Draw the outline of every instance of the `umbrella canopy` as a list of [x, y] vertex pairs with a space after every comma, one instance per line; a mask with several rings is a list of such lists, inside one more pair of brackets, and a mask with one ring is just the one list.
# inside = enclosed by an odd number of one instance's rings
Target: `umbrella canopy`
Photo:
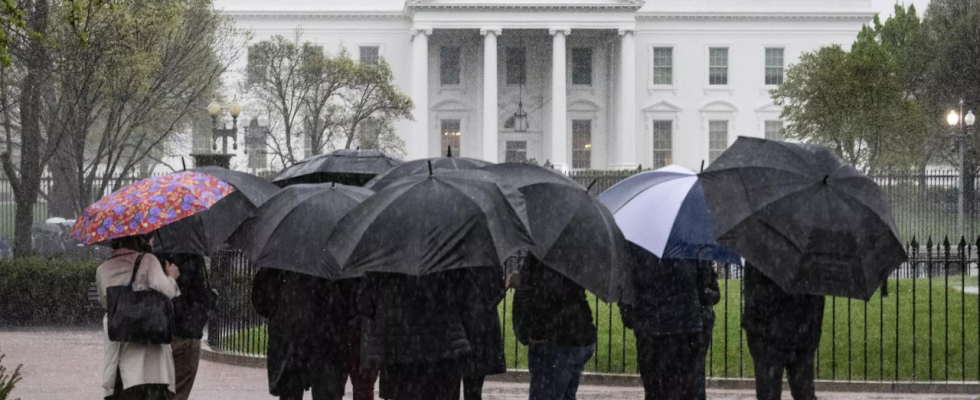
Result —
[[402, 178], [369, 198], [353, 210], [338, 223], [328, 242], [329, 251], [343, 267], [345, 272], [357, 274], [369, 272], [383, 272], [418, 275], [466, 267], [501, 266], [507, 258], [522, 248], [529, 248], [533, 246], [527, 226], [527, 217], [523, 196], [511, 186], [500, 183], [493, 174], [483, 171], [466, 170], [462, 171], [435, 171], [430, 175], [415, 175]]
[[430, 170], [460, 170], [480, 168], [492, 164], [488, 162], [475, 159], [460, 157], [439, 157], [441, 158], [424, 159], [409, 161], [401, 164], [376, 177], [363, 186], [375, 191], [379, 191], [387, 187], [397, 180], [406, 176], [421, 175], [428, 175]]
[[551, 169], [528, 164], [506, 163], [487, 166], [480, 169], [496, 174], [504, 181], [514, 186], [524, 195], [532, 238], [535, 244], [534, 253], [539, 255], [542, 264], [560, 273], [588, 290], [606, 302], [631, 302], [633, 297], [632, 266], [633, 259], [630, 255], [628, 244], [609, 210], [588, 193], [586, 189], [568, 177]]
[[211, 175], [199, 172], [188, 171], [144, 179], [126, 186], [88, 206], [76, 221], [71, 233], [72, 238], [86, 244], [94, 244], [125, 236], [144, 235], [166, 225], [206, 210], [235, 190], [233, 186]]
[[721, 243], [735, 250], [788, 293], [842, 296], [868, 300], [883, 282], [907, 257], [896, 230], [888, 201], [877, 184], [823, 146], [741, 137], [701, 175], [706, 200], [712, 212], [715, 235]]
[[336, 182], [360, 186], [376, 176], [402, 163], [401, 161], [387, 156], [379, 150], [362, 150], [340, 149], [328, 154], [323, 154], [310, 157], [282, 170], [277, 176], [273, 178], [272, 182], [280, 186], [298, 183], [313, 183]]
[[277, 192], [279, 188], [263, 179], [250, 174], [230, 170], [218, 167], [203, 167], [190, 170], [190, 172], [203, 173], [216, 178], [232, 186], [235, 190], [214, 204], [208, 209], [188, 217], [160, 227], [155, 233], [154, 252], [194, 254], [208, 256], [221, 249], [240, 224], [260, 206]]
[[623, 180], [599, 195], [599, 200], [611, 210], [626, 239], [642, 247], [660, 258], [711, 260], [730, 263], [741, 263], [741, 258], [732, 251], [718, 244], [713, 235], [712, 219], [705, 200], [703, 190], [695, 172], [679, 166], [669, 166], [657, 170], [640, 173]]
[[342, 278], [340, 266], [326, 249], [327, 242], [338, 221], [359, 204], [369, 197], [374, 192], [359, 187], [330, 184], [300, 184], [286, 187], [257, 209], [255, 213], [243, 223], [230, 240], [235, 246], [243, 249], [255, 267], [281, 269], [329, 279]]

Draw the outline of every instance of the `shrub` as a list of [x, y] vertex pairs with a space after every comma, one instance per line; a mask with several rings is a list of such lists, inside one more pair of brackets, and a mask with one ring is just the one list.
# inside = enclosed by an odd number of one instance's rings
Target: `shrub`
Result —
[[0, 353], [0, 400], [6, 400], [10, 398], [10, 394], [14, 388], [15, 385], [21, 380], [20, 373], [21, 366], [19, 364], [12, 373], [8, 375], [5, 367], [1, 364], [5, 356]]
[[88, 296], [89, 287], [95, 280], [95, 274], [99, 263], [95, 261], [82, 261], [65, 258], [54, 258], [50, 259], [35, 257], [0, 261], [0, 323], [12, 325], [63, 325], [94, 324], [99, 322], [104, 311], [99, 304], [89, 301]]

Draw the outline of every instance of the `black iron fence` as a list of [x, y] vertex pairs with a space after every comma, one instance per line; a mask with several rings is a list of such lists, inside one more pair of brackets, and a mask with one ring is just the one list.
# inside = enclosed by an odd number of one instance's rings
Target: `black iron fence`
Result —
[[[888, 281], [888, 296], [881, 297], [880, 292], [867, 302], [843, 298], [828, 298], [823, 326], [823, 334], [816, 365], [819, 379], [857, 381], [980, 381], [980, 298], [977, 294], [979, 237], [970, 242], [908, 243], [910, 261], [896, 270]], [[212, 259], [213, 282], [222, 296], [221, 306], [209, 325], [209, 345], [216, 349], [250, 355], [263, 355], [267, 341], [264, 320], [256, 315], [249, 302], [249, 293], [254, 272], [240, 252], [229, 249]], [[747, 378], [753, 376], [752, 359], [740, 324], [744, 303], [741, 281], [742, 266], [718, 263], [715, 267], [720, 276], [721, 302], [715, 307], [716, 319], [706, 365], [708, 375], [717, 378]], [[586, 369], [591, 372], [637, 374], [635, 339], [632, 332], [622, 325], [617, 305], [604, 303], [590, 296], [598, 337], [595, 354]], [[512, 294], [508, 294], [499, 308], [509, 369], [527, 369], [527, 348], [515, 340], [512, 321]]]

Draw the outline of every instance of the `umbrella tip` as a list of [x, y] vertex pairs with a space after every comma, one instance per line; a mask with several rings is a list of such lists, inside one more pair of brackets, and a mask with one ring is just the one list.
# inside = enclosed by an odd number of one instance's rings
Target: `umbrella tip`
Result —
[[702, 160], [700, 167], [700, 172], [703, 172], [704, 170], [705, 160]]
[[336, 187], [336, 183], [335, 182], [331, 182], [331, 187], [334, 188]]
[[829, 175], [825, 175], [825, 177], [823, 179], [823, 184], [826, 185], [828, 183]]
[[447, 145], [447, 157], [452, 157], [452, 147], [449, 145]]
[[430, 178], [433, 174], [432, 166], [431, 164], [431, 160], [427, 160], [427, 164]]
[[587, 192], [591, 190], [591, 189], [597, 181], [597, 177], [596, 179], [592, 179], [594, 180], [589, 184], [587, 188], [586, 187]]
[[187, 171], [185, 159], [182, 155], [181, 159], [182, 167], [183, 167], [183, 171]]

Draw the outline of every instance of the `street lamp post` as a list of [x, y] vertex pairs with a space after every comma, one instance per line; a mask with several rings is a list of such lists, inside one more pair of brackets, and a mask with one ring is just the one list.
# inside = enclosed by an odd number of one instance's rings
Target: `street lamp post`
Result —
[[[230, 167], [230, 160], [235, 154], [229, 154], [228, 144], [229, 138], [232, 142], [232, 150], [238, 150], [237, 140], [239, 119], [241, 119], [242, 129], [247, 137], [250, 129], [263, 130], [268, 129], [269, 119], [264, 116], [258, 117], [254, 122], [247, 116], [242, 116], [242, 107], [237, 99], [233, 99], [225, 108], [218, 101], [213, 101], [205, 108], [212, 119], [212, 150], [218, 150], [218, 140], [221, 139], [222, 144], [220, 153], [191, 154], [195, 159], [196, 167], [211, 166]], [[226, 108], [229, 113], [218, 121], [222, 111]], [[249, 151], [246, 145], [245, 154]]]
[[963, 107], [964, 103], [961, 99], [959, 114], [953, 109], [947, 116], [947, 122], [950, 127], [956, 129], [951, 135], [956, 139], [958, 146], [958, 151], [959, 175], [960, 175], [958, 195], [958, 211], [957, 215], [958, 223], [958, 233], [961, 238], [965, 236], [964, 213], [964, 204], [965, 174], [966, 170], [965, 165], [965, 150], [969, 136], [969, 128], [975, 123], [976, 118], [972, 110], [963, 117]]

